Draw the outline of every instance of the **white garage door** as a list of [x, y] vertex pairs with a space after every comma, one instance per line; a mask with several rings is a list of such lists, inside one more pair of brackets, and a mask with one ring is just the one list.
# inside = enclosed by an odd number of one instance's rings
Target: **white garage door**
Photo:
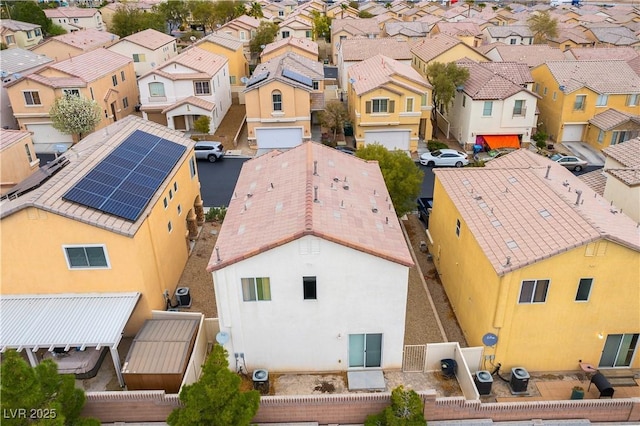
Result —
[[575, 142], [582, 141], [583, 132], [585, 127], [585, 124], [565, 124], [564, 127], [562, 137], [562, 142]]
[[64, 134], [55, 129], [50, 123], [42, 123], [40, 124], [26, 124], [25, 126], [28, 131], [33, 132], [32, 139], [36, 153], [55, 153], [56, 151], [60, 152], [61, 150], [57, 149], [56, 145], [63, 145], [67, 147], [71, 146], [73, 140], [71, 135]]
[[263, 128], [261, 129], [256, 129], [256, 136], [258, 148], [262, 149], [292, 148], [301, 144], [303, 139], [302, 128]]
[[385, 147], [390, 150], [399, 149], [397, 150], [409, 151], [410, 134], [409, 130], [402, 130], [398, 131], [371, 131], [365, 132], [365, 145], [377, 143]]

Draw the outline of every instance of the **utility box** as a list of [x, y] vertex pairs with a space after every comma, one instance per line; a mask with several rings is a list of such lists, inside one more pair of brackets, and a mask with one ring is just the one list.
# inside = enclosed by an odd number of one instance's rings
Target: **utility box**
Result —
[[490, 372], [485, 370], [481, 370], [476, 372], [474, 382], [478, 391], [480, 395], [490, 395], [492, 387], [493, 378]]
[[183, 307], [187, 308], [191, 307], [192, 302], [189, 287], [179, 287], [176, 289], [175, 296], [179, 307]]
[[527, 392], [528, 384], [530, 376], [526, 369], [522, 367], [513, 367], [512, 370], [510, 385], [512, 393], [523, 393]]

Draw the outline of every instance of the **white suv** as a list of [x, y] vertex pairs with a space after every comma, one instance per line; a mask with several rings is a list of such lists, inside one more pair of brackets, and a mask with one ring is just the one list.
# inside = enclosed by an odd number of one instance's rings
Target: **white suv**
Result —
[[224, 155], [224, 149], [223, 145], [219, 142], [209, 141], [200, 141], [195, 144], [194, 148], [196, 159], [208, 160], [208, 161], [213, 163], [220, 159], [222, 159]]

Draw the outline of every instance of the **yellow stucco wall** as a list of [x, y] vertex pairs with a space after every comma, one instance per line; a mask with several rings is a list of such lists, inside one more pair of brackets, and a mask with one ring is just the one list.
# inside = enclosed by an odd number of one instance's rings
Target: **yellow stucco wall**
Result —
[[37, 46], [32, 49], [33, 52], [39, 54], [44, 55], [57, 61], [62, 61], [86, 52], [81, 49], [62, 42], [55, 39], [49, 39], [47, 42]]
[[292, 52], [299, 55], [316, 62], [318, 61], [318, 56], [306, 50], [300, 49], [294, 46], [290, 45], [285, 45], [265, 55], [261, 56], [260, 60], [262, 64], [276, 57], [284, 54], [288, 52]]
[[25, 134], [21, 140], [1, 150], [0, 155], [0, 194], [4, 194], [15, 185], [39, 169], [39, 160], [36, 156], [33, 144], [29, 134]]
[[[3, 40], [1, 40], [7, 44], [9, 48], [16, 47], [16, 46], [24, 49], [28, 49], [29, 47], [34, 46], [42, 42], [43, 38], [42, 34], [42, 30], [40, 28], [40, 35], [35, 35], [35, 30], [30, 30], [33, 37], [29, 38], [26, 31], [13, 31], [5, 27], [2, 34]], [[14, 36], [15, 44], [6, 43], [6, 36]]]
[[[640, 268], [640, 254], [613, 242], [601, 240], [596, 243], [604, 253], [600, 256], [586, 256], [586, 245], [575, 248], [498, 277], [459, 213], [436, 177], [434, 191], [434, 208], [430, 217], [429, 231], [434, 243], [428, 245], [442, 282], [469, 346], [482, 346], [482, 335], [490, 332], [498, 335], [498, 344], [494, 347], [485, 347], [485, 355], [495, 355], [495, 363], [502, 363], [504, 371], [519, 365], [533, 371], [553, 371], [574, 370], [578, 369], [578, 360], [598, 364], [608, 334], [640, 333], [640, 287], [637, 282]], [[546, 303], [518, 304], [521, 282], [530, 279], [550, 279]], [[575, 302], [578, 285], [580, 278], [594, 278], [588, 302]], [[456, 220], [461, 220], [460, 238], [455, 235]], [[640, 357], [636, 356], [632, 368], [640, 368]]]
[[617, 139], [620, 132], [640, 132], [640, 124], [629, 121], [610, 130], [604, 131], [600, 136], [600, 131], [601, 129], [594, 125], [588, 126], [583, 140], [596, 149], [601, 150], [611, 145], [611, 142], [615, 132], [618, 132]]
[[244, 87], [244, 85], [241, 81], [241, 77], [249, 77], [249, 69], [248, 62], [241, 48], [235, 51], [229, 49], [214, 43], [208, 41], [204, 41], [197, 46], [205, 50], [225, 57], [228, 59], [229, 71], [230, 78], [235, 76], [235, 84], [233, 81], [231, 86], [239, 86]]
[[429, 64], [433, 62], [447, 63], [454, 62], [465, 57], [478, 62], [486, 62], [488, 59], [472, 48], [463, 43], [464, 44], [458, 44], [432, 59], [427, 62], [422, 60], [413, 53], [412, 64], [413, 68], [426, 78], [426, 70]]
[[[197, 177], [191, 178], [188, 158], [192, 156], [192, 151], [179, 169], [167, 182], [167, 186], [155, 203], [147, 219], [132, 238], [35, 208], [24, 209], [2, 219], [0, 225], [2, 250], [1, 269], [2, 294], [37, 294], [138, 291], [142, 294], [135, 311], [127, 326], [126, 333], [132, 336], [151, 314], [152, 309], [165, 309], [163, 292], [166, 288], [172, 296], [188, 258], [186, 218], [199, 194], [199, 183]], [[80, 270], [68, 268], [63, 245], [86, 245], [101, 244], [105, 246], [110, 265], [110, 269], [92, 269]], [[179, 187], [170, 201], [168, 193], [175, 182]], [[167, 196], [168, 206], [165, 210], [163, 200]], [[168, 221], [172, 222], [172, 231], [168, 231]], [[178, 213], [178, 204], [182, 211]]]

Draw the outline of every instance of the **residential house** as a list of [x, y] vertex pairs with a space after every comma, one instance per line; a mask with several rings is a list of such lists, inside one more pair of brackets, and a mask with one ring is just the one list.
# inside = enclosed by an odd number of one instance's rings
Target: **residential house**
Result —
[[38, 44], [43, 41], [43, 33], [40, 25], [34, 24], [8, 19], [0, 19], [0, 42], [4, 43], [8, 49], [19, 47], [25, 49]]
[[525, 63], [531, 68], [539, 65], [549, 60], [565, 60], [565, 55], [561, 50], [545, 44], [525, 45], [506, 45], [502, 43], [492, 43], [492, 44], [480, 46], [476, 49], [492, 61], [497, 62], [518, 62]]
[[615, 47], [629, 46], [640, 50], [640, 39], [635, 32], [626, 27], [613, 24], [603, 23], [597, 23], [595, 24], [586, 25], [589, 30], [584, 34], [590, 39], [599, 47]]
[[350, 6], [348, 2], [338, 2], [331, 4], [328, 3], [325, 13], [327, 17], [332, 19], [336, 18], [343, 19], [351, 18], [356, 19], [359, 17], [359, 9], [354, 8]]
[[250, 59], [250, 41], [255, 35], [260, 23], [258, 19], [246, 15], [242, 15], [226, 23], [216, 30], [218, 34], [223, 33], [243, 41], [244, 51], [245, 55]]
[[[434, 200], [427, 235], [427, 247], [457, 319], [470, 346], [484, 345], [484, 355], [507, 371], [519, 366], [530, 371], [559, 371], [578, 370], [580, 362], [593, 364], [600, 371], [613, 368], [640, 368], [640, 357], [636, 356], [640, 331], [640, 287], [637, 280], [640, 267], [640, 231], [635, 221], [611, 208], [610, 202], [595, 193], [585, 184], [562, 166], [525, 148], [489, 162], [483, 168], [435, 169]], [[487, 346], [482, 337], [490, 333], [498, 338]]]
[[0, 129], [0, 195], [3, 195], [20, 182], [38, 171], [40, 160], [36, 157], [30, 133], [25, 131]]
[[248, 137], [249, 143], [256, 146], [261, 151], [284, 148], [292, 148], [311, 138], [311, 125], [318, 122], [317, 114], [324, 109], [324, 70], [322, 64], [299, 55], [293, 52], [288, 52], [259, 65], [254, 71], [246, 86], [245, 93]]
[[93, 8], [62, 7], [51, 9], [44, 9], [45, 16], [53, 21], [53, 23], [62, 27], [68, 32], [77, 31], [81, 29], [92, 28], [102, 31], [106, 30], [105, 26], [102, 20], [102, 16], [100, 10]]
[[[531, 70], [535, 83], [534, 91], [541, 96], [538, 102], [540, 113], [541, 129], [547, 133], [551, 139], [559, 142], [584, 141], [589, 120], [608, 109], [613, 109], [632, 115], [640, 115], [640, 77], [625, 61], [615, 60], [586, 60], [584, 61], [549, 61]], [[591, 145], [598, 149], [606, 148], [612, 141], [604, 139], [601, 143]]]
[[419, 21], [405, 22], [398, 22], [392, 21], [385, 24], [383, 33], [384, 37], [388, 37], [407, 42], [412, 43], [420, 39], [427, 37], [433, 25], [428, 23]]
[[226, 344], [230, 368], [236, 371], [241, 365], [250, 370], [268, 369], [280, 372], [378, 370], [381, 378], [381, 369], [401, 369], [402, 362], [408, 271], [413, 262], [377, 162], [365, 161], [317, 143], [307, 142], [286, 152], [275, 151], [244, 163], [230, 204], [207, 269], [213, 276], [220, 331], [228, 334], [230, 340]]
[[100, 48], [63, 61], [53, 63], [31, 74], [6, 85], [13, 111], [21, 130], [27, 130], [33, 133], [33, 143], [37, 153], [52, 153], [58, 151], [60, 146], [68, 146], [83, 135], [70, 135], [61, 133], [52, 126], [49, 111], [55, 100], [65, 95], [82, 96], [95, 101], [103, 112], [95, 130], [100, 129], [134, 112], [134, 106], [138, 99], [138, 90], [131, 58]]
[[572, 48], [565, 52], [566, 59], [585, 60], [623, 60], [630, 61], [640, 56], [640, 52], [632, 47], [611, 47], [607, 48]]
[[337, 61], [340, 86], [346, 94], [348, 83], [348, 71], [350, 67], [366, 59], [380, 54], [405, 64], [410, 65], [412, 60], [411, 45], [403, 41], [391, 38], [355, 38], [343, 40], [340, 44]]
[[176, 39], [169, 35], [165, 34], [153, 29], [147, 29], [128, 36], [109, 47], [110, 50], [132, 58], [134, 63], [134, 67], [137, 77], [145, 74], [157, 66], [178, 55]]
[[249, 63], [244, 53], [244, 41], [222, 32], [215, 32], [199, 40], [196, 44], [199, 48], [227, 58], [229, 70], [229, 79], [231, 87], [232, 97], [232, 103], [245, 104], [243, 92], [246, 80], [250, 74], [249, 69]]
[[91, 28], [76, 31], [48, 38], [47, 40], [30, 49], [34, 53], [47, 56], [53, 58], [57, 61], [64, 60], [95, 49], [103, 47], [107, 48], [119, 39], [119, 36], [108, 32]]
[[438, 34], [446, 34], [460, 40], [469, 46], [475, 48], [483, 44], [484, 35], [482, 30], [478, 24], [470, 21], [458, 22], [446, 22], [440, 21], [435, 24], [432, 29], [430, 35], [434, 36]]
[[365, 38], [376, 38], [381, 37], [382, 30], [380, 26], [375, 18], [369, 18], [365, 19], [333, 19], [331, 23], [331, 55], [333, 64], [337, 64], [337, 53], [341, 42], [348, 38], [364, 37]]
[[[102, 131], [92, 133], [50, 165], [48, 172], [34, 175], [12, 190], [0, 204], [0, 236], [3, 248], [1, 260], [2, 295], [61, 295], [73, 293], [139, 292], [141, 296], [125, 330], [126, 335], [133, 336], [153, 310], [164, 310], [168, 304], [163, 292], [173, 295], [188, 258], [191, 246], [197, 235], [198, 224], [205, 221], [193, 148], [194, 142], [181, 134], [135, 116], [128, 116]], [[145, 166], [151, 159], [154, 169]]]
[[286, 7], [279, 2], [273, 2], [265, 0], [260, 2], [264, 18], [270, 21], [277, 23], [282, 22], [290, 12]]
[[599, 150], [603, 149], [604, 147], [616, 145], [634, 138], [637, 138], [640, 133], [640, 107], [638, 107], [640, 100], [638, 95], [630, 96], [628, 102], [636, 104], [636, 114], [632, 114], [612, 108], [596, 114], [593, 118], [589, 119], [584, 137], [585, 142]]
[[432, 87], [427, 80], [409, 65], [381, 55], [377, 55], [351, 66], [348, 71], [349, 78], [348, 93], [348, 108], [352, 123], [357, 148], [376, 143], [390, 150], [398, 149], [409, 152], [417, 152], [419, 139], [428, 140], [432, 137], [431, 113], [432, 105]]
[[[313, 30], [313, 25], [312, 20], [306, 18], [300, 14], [292, 14], [279, 24], [279, 30], [277, 35], [277, 39], [283, 39], [291, 37], [300, 38], [306, 38], [310, 40], [314, 39]], [[319, 35], [317, 36], [320, 38], [323, 36]]]
[[314, 61], [318, 61], [318, 44], [311, 40], [304, 38], [289, 37], [289, 38], [277, 40], [266, 45], [260, 55], [261, 62], [265, 62], [277, 56], [279, 56], [287, 52], [293, 52], [299, 55]]
[[547, 38], [546, 42], [549, 46], [558, 48], [564, 51], [574, 48], [590, 48], [594, 47], [594, 41], [588, 37], [580, 27], [561, 28], [558, 29], [557, 37]]
[[487, 26], [483, 31], [486, 43], [493, 43], [500, 42], [509, 45], [533, 45], [533, 34], [527, 25], [510, 25], [508, 26]]
[[43, 55], [37, 55], [30, 51], [19, 48], [0, 50], [0, 73], [2, 81], [2, 86], [0, 86], [0, 104], [3, 106], [0, 109], [0, 127], [7, 129], [19, 129], [18, 123], [14, 115], [8, 93], [5, 86], [11, 82], [36, 71], [54, 60]]
[[151, 12], [153, 8], [157, 3], [153, 1], [149, 2], [141, 0], [136, 1], [122, 2], [107, 2], [104, 6], [99, 9], [101, 14], [103, 23], [107, 30], [111, 29], [113, 17], [118, 10], [125, 7], [129, 10], [136, 10], [144, 13]]
[[440, 112], [448, 124], [447, 128], [451, 137], [455, 138], [465, 150], [472, 150], [474, 145], [493, 148], [499, 148], [528, 146], [531, 140], [532, 131], [536, 129], [537, 119], [536, 107], [539, 96], [532, 92], [533, 78], [526, 64], [510, 62], [478, 62], [466, 60], [460, 60], [455, 63], [469, 71], [469, 77], [462, 88], [458, 89], [449, 111], [441, 108]]
[[[637, 223], [640, 222], [640, 176], [638, 172], [640, 168], [640, 138], [637, 137], [622, 144], [607, 147], [603, 151], [605, 158], [605, 164], [604, 168], [606, 177], [606, 182], [604, 192], [605, 199], [612, 201], [614, 206]], [[636, 124], [640, 123], [638, 119]]]
[[213, 134], [231, 106], [232, 101], [228, 59], [224, 56], [212, 53], [197, 46], [193, 46], [177, 56], [161, 64], [138, 79], [141, 108], [144, 118], [177, 130], [193, 131], [195, 120], [202, 116], [210, 118], [210, 133]]
[[434, 62], [445, 63], [454, 62], [459, 59], [466, 58], [481, 62], [489, 59], [459, 39], [443, 33], [441, 33], [417, 43], [410, 48], [413, 55], [412, 66], [426, 78], [426, 70], [429, 64]]

